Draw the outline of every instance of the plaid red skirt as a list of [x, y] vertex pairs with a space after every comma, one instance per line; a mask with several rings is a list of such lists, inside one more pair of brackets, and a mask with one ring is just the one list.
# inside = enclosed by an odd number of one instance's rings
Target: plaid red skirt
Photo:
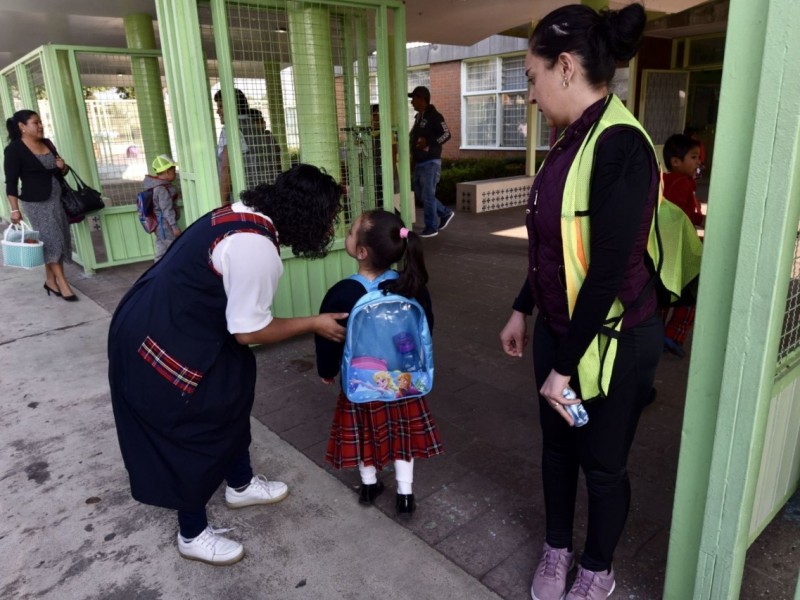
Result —
[[338, 398], [325, 459], [335, 468], [355, 468], [361, 460], [366, 466], [375, 466], [378, 470], [398, 459], [408, 461], [414, 458], [427, 458], [443, 452], [438, 429], [430, 413], [425, 397], [412, 398], [390, 402], [351, 403], [342, 392]]

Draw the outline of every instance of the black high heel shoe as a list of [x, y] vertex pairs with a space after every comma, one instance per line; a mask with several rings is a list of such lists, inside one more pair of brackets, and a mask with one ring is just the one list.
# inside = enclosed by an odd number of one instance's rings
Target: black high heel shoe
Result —
[[58, 297], [61, 297], [62, 295], [59, 290], [54, 290], [47, 285], [47, 283], [45, 283], [43, 287], [46, 291], [48, 296], [52, 295], [51, 294], [51, 293]]
[[73, 291], [73, 295], [67, 296], [61, 295], [62, 299], [69, 302], [74, 302], [79, 300], [79, 299], [76, 294], [75, 295]]

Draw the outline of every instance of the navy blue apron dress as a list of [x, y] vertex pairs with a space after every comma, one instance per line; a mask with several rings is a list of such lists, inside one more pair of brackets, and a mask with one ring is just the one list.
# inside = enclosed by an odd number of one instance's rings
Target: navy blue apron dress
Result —
[[277, 245], [277, 236], [271, 222], [257, 214], [235, 212], [228, 206], [202, 216], [172, 244], [162, 259], [141, 276], [117, 307], [110, 326], [108, 349], [111, 397], [121, 452], [129, 474], [132, 498], [144, 503], [178, 510], [197, 511], [203, 509], [224, 478], [230, 462], [248, 448], [251, 440], [249, 419], [254, 397], [256, 367], [254, 355], [248, 346], [239, 344], [227, 330], [225, 312], [227, 300], [221, 275], [214, 270], [211, 257], [215, 245], [229, 235], [244, 232], [266, 235]]

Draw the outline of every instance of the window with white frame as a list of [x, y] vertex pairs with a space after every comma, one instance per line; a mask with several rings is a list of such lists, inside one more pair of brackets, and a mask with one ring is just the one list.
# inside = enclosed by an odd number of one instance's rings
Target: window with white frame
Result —
[[527, 132], [527, 83], [524, 71], [524, 54], [507, 56], [491, 57], [462, 63], [462, 88], [463, 92], [462, 115], [462, 137], [464, 147], [485, 148], [524, 149]]
[[[527, 133], [527, 109], [528, 87], [524, 69], [525, 54], [490, 57], [474, 61], [462, 62], [462, 129], [463, 147], [470, 148], [525, 149]], [[537, 112], [538, 124], [537, 149], [547, 149], [549, 145], [549, 129], [541, 115]]]

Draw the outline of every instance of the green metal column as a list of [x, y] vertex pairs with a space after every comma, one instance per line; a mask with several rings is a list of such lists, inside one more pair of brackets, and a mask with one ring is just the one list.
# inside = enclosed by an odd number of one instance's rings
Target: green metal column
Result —
[[215, 154], [216, 142], [214, 138], [211, 99], [200, 35], [199, 20], [196, 0], [155, 0], [164, 56], [170, 102], [176, 134], [177, 148], [181, 161], [181, 185], [187, 224], [191, 223], [208, 211], [220, 205], [219, 186]]
[[337, 182], [341, 179], [339, 163], [336, 99], [329, 9], [323, 6], [291, 3], [288, 12], [289, 31], [297, 104], [297, 119], [299, 131], [301, 160], [325, 169]]
[[[359, 116], [358, 123], [359, 127], [370, 127], [372, 122], [370, 96], [370, 74], [367, 21], [365, 14], [354, 17], [353, 24], [355, 29], [356, 49]], [[364, 203], [366, 208], [371, 209], [376, 207], [376, 187], [373, 139], [369, 131], [361, 131], [359, 148], [363, 173]]]
[[[98, 186], [99, 182], [93, 179], [97, 171], [88, 126], [85, 117], [85, 106], [74, 52], [65, 50], [55, 50], [48, 48], [42, 55], [42, 66], [53, 112], [55, 138], [61, 153], [72, 168], [84, 178], [90, 185]], [[71, 227], [79, 261], [86, 272], [92, 273], [97, 265], [90, 233], [88, 229], [90, 218]]]
[[50, 78], [47, 83], [47, 89], [54, 103], [55, 137], [65, 154], [69, 152], [67, 160], [72, 167], [87, 180], [90, 173], [96, 172], [96, 165], [89, 158], [92, 148], [89, 132], [82, 115], [85, 111], [80, 83], [74, 68], [74, 60], [70, 57], [71, 51], [55, 50], [56, 69], [52, 69], [53, 55], [48, 53], [43, 64], [46, 75]]
[[[12, 116], [14, 112], [13, 108], [13, 104], [7, 78], [3, 75], [0, 75], [0, 109], [2, 109], [2, 113], [3, 122]], [[0, 200], [0, 215], [4, 220], [8, 221], [10, 216], [10, 207], [8, 203], [5, 199]]]
[[715, 169], [712, 176], [698, 307], [693, 342], [664, 597], [670, 600], [688, 598], [730, 600], [739, 595], [777, 355], [800, 208], [799, 156], [800, 122], [800, 83], [794, 73], [800, 58], [800, 44], [795, 33], [800, 21], [800, 6], [793, 0], [766, 0], [760, 3], [732, 2], [730, 7], [717, 132]]
[[[378, 48], [378, 81], [379, 99], [387, 99], [381, 103], [382, 108], [380, 112], [381, 148], [382, 163], [380, 167], [383, 184], [382, 195], [379, 201], [386, 210], [394, 210], [395, 180], [396, 124], [399, 117], [398, 107], [394, 101], [392, 91], [402, 81], [403, 89], [407, 80], [407, 74], [396, 74], [392, 68], [395, 60], [395, 51], [394, 36], [388, 29], [388, 17], [385, 10], [380, 10], [378, 14], [378, 25], [375, 29], [383, 33], [376, 36]], [[411, 220], [406, 224], [411, 226]], [[389, 135], [384, 134], [388, 131]], [[385, 58], [381, 59], [384, 54]]]
[[270, 121], [270, 129], [274, 138], [280, 147], [281, 166], [284, 171], [291, 167], [291, 159], [288, 147], [284, 100], [282, 91], [281, 72], [281, 64], [276, 61], [264, 61], [264, 72]]
[[33, 88], [29, 70], [26, 64], [20, 62], [15, 65], [15, 71], [17, 78], [17, 82], [21, 99], [25, 108], [32, 110], [38, 110], [35, 92]]
[[[131, 59], [132, 74], [136, 93], [136, 99], [146, 159], [149, 167], [158, 155], [171, 153], [159, 64], [158, 59], [153, 57], [133, 57]], [[141, 14], [125, 15], [123, 20], [128, 48], [137, 49], [157, 49], [151, 15]]]
[[[408, 227], [413, 221], [412, 214], [415, 209], [411, 202], [411, 183], [409, 133], [408, 121], [401, 113], [408, 101], [406, 85], [407, 62], [406, 47], [406, 16], [405, 5], [393, 9], [393, 23], [394, 27], [393, 46], [393, 55], [394, 59], [391, 66], [396, 78], [391, 97], [395, 106], [397, 106], [398, 117], [396, 121], [398, 141], [397, 148], [398, 152], [397, 163], [402, 219]], [[388, 10], [382, 6], [379, 10], [378, 28], [378, 39], [382, 41], [389, 33], [388, 17]], [[379, 61], [379, 83], [388, 81], [388, 72], [381, 70], [391, 68], [388, 64]], [[386, 141], [382, 141], [384, 150], [387, 146]]]
[[15, 111], [12, 96], [7, 78], [4, 75], [0, 77], [0, 101], [2, 105], [3, 116], [5, 120], [11, 117]]
[[365, 208], [362, 190], [363, 186], [361, 171], [359, 167], [361, 146], [356, 144], [359, 123], [357, 121], [355, 92], [356, 80], [354, 73], [356, 66], [353, 31], [354, 19], [351, 14], [340, 16], [341, 28], [344, 33], [342, 43], [343, 64], [342, 69], [343, 75], [342, 80], [345, 117], [345, 144], [347, 171], [347, 198], [354, 220], [356, 215], [361, 213]]
[[[376, 26], [376, 44], [378, 96], [380, 101], [379, 119], [380, 123], [380, 142], [381, 164], [377, 166], [381, 170], [382, 188], [377, 204], [387, 210], [395, 210], [395, 194], [397, 125], [399, 118], [407, 125], [407, 114], [405, 110], [407, 98], [407, 73], [396, 71], [396, 54], [400, 45], [395, 42], [396, 35], [389, 27], [389, 8], [382, 7], [377, 11]], [[399, 207], [404, 223], [410, 228], [414, 220], [414, 209], [410, 202], [410, 197], [406, 197], [407, 210], [403, 210], [402, 196], [397, 196], [400, 198]], [[403, 95], [404, 99], [398, 107], [395, 93]], [[403, 45], [402, 54], [406, 52]]]

